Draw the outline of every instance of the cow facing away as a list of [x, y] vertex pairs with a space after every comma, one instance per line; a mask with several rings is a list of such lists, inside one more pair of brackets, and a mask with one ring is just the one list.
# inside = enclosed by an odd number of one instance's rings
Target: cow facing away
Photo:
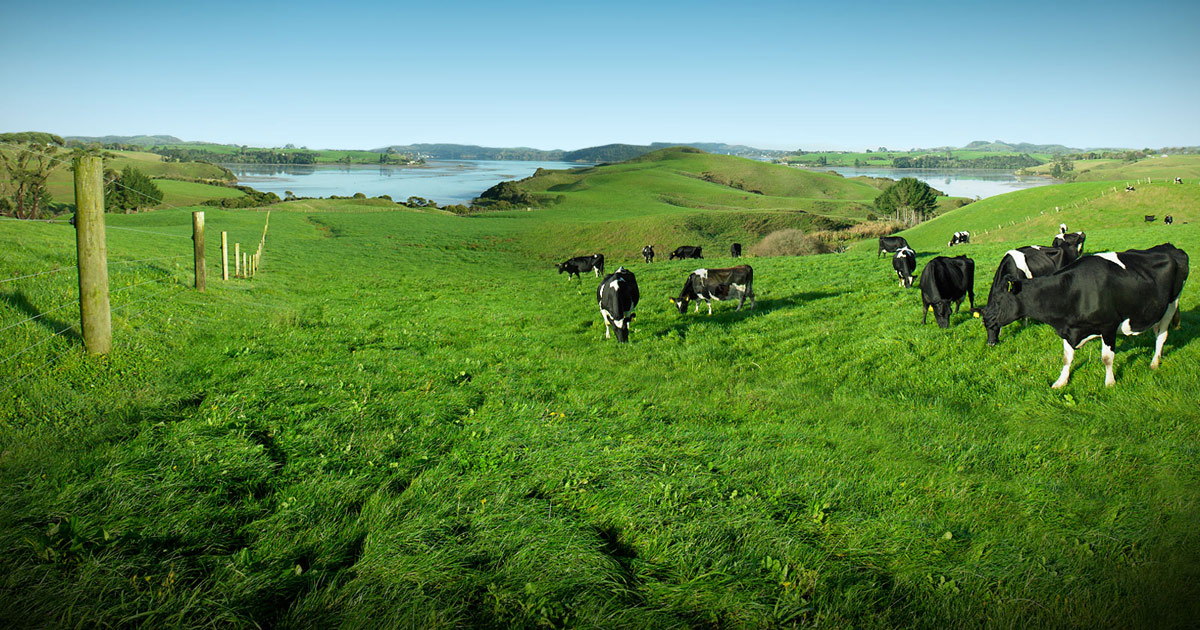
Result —
[[910, 247], [904, 237], [893, 237], [881, 236], [879, 239], [879, 248], [877, 252], [877, 258], [883, 252], [895, 252], [903, 248]]
[[604, 277], [597, 288], [597, 299], [605, 327], [605, 339], [609, 339], [611, 330], [615, 327], [617, 342], [622, 343], [628, 342], [629, 326], [635, 316], [634, 312], [640, 297], [636, 279], [633, 273], [620, 266], [615, 272]]
[[742, 245], [739, 243], [733, 243], [730, 248], [731, 257], [736, 258], [740, 258], [742, 253]]
[[1166, 215], [1163, 221], [1165, 225], [1169, 225], [1173, 224], [1173, 216], [1171, 215]]
[[[1030, 278], [1047, 276], [1064, 267], [1069, 254], [1064, 248], [1039, 246], [1033, 245], [1007, 251], [994, 275], [988, 298], [989, 303], [1005, 288], [1002, 279], [1007, 276]], [[993, 329], [988, 327], [988, 345], [995, 345], [999, 339], [1000, 327]]]
[[1064, 233], [1054, 236], [1052, 243], [1052, 247], [1063, 250], [1064, 254], [1061, 266], [1065, 266], [1072, 263], [1082, 255], [1084, 244], [1086, 240], [1086, 234], [1083, 232], [1075, 232], [1073, 233]]
[[897, 251], [893, 258], [893, 267], [896, 272], [899, 279], [899, 286], [903, 288], [911, 288], [913, 281], [913, 277], [916, 267], [916, 255], [914, 250], [906, 247]]
[[646, 245], [642, 250], [642, 254], [646, 263], [652, 263], [654, 258], [654, 251], [652, 245]]
[[1064, 364], [1059, 377], [1051, 386], [1056, 389], [1065, 386], [1068, 381], [1075, 350], [1093, 338], [1101, 338], [1101, 358], [1105, 368], [1105, 385], [1115, 385], [1112, 366], [1117, 332], [1131, 336], [1152, 328], [1156, 337], [1155, 351], [1149, 367], [1157, 369], [1169, 327], [1178, 317], [1178, 301], [1188, 275], [1189, 260], [1186, 253], [1170, 244], [1163, 244], [1150, 249], [1100, 253], [1081, 260], [1048, 276], [1029, 279], [1011, 276], [1002, 277], [1002, 289], [983, 311], [984, 323], [990, 332], [1024, 316], [1051, 325], [1063, 340]]
[[679, 246], [669, 256], [669, 260], [693, 258], [696, 259], [702, 259], [702, 247], [698, 246]]
[[954, 303], [956, 313], [965, 297], [969, 299], [970, 306], [973, 310], [974, 261], [966, 256], [948, 257], [939, 256], [929, 261], [920, 276], [919, 286], [922, 294], [923, 313], [922, 324], [927, 324], [927, 314], [932, 310], [939, 328], [948, 328], [951, 311], [950, 304]]
[[967, 231], [960, 231], [954, 233], [948, 244], [948, 247], [952, 247], [959, 244], [966, 244], [970, 242], [970, 233]]
[[575, 257], [561, 263], [556, 264], [559, 274], [566, 272], [569, 279], [573, 276], [579, 280], [580, 274], [589, 271], [594, 271], [597, 277], [604, 272], [604, 256], [601, 254], [594, 254], [589, 256], [583, 256]]
[[754, 309], [753, 270], [748, 264], [734, 267], [722, 269], [697, 269], [689, 275], [678, 297], [670, 300], [677, 308], [680, 314], [686, 314], [689, 301], [696, 301], [696, 310], [699, 311], [699, 300], [706, 301], [708, 308], [708, 314], [712, 315], [712, 301], [739, 299], [737, 311], [741, 310], [747, 297], [751, 300], [750, 309]]

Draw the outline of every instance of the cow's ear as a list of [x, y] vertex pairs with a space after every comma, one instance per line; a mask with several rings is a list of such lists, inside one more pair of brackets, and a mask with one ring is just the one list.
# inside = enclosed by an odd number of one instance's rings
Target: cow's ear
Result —
[[1020, 293], [1022, 289], [1022, 280], [1010, 276], [1006, 278], [1006, 291], [1012, 295], [1016, 295]]

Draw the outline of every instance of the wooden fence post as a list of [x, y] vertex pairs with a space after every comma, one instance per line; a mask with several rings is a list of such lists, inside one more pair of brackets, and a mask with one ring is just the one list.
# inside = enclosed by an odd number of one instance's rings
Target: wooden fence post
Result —
[[228, 281], [229, 277], [228, 262], [228, 251], [227, 232], [222, 231], [221, 236], [222, 268], [222, 281]]
[[240, 243], [235, 243], [234, 262], [235, 260], [235, 277], [241, 277], [242, 273], [240, 247]]
[[101, 355], [109, 353], [111, 349], [111, 320], [106, 253], [106, 234], [104, 218], [102, 171], [104, 166], [99, 156], [82, 156], [74, 159], [74, 183], [76, 202], [77, 259], [81, 325], [85, 348], [88, 354]]
[[194, 287], [201, 292], [205, 291], [206, 285], [205, 251], [204, 232], [204, 211], [193, 211], [192, 215], [193, 221], [194, 263]]

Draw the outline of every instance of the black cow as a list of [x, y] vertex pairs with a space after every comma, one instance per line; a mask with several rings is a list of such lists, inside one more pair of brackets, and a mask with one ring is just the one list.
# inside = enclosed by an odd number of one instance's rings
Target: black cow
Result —
[[654, 254], [653, 245], [648, 245], [643, 248], [642, 253], [646, 263], [653, 263]]
[[905, 238], [901, 237], [893, 237], [881, 236], [879, 239], [879, 248], [877, 252], [877, 259], [881, 252], [895, 252], [902, 248], [909, 247], [909, 246]]
[[1049, 276], [1031, 279], [1008, 276], [1002, 279], [1003, 289], [983, 310], [984, 322], [990, 332], [1024, 316], [1051, 325], [1063, 340], [1064, 366], [1052, 388], [1062, 388], [1068, 381], [1075, 350], [1097, 336], [1102, 339], [1101, 358], [1105, 368], [1105, 385], [1115, 385], [1112, 367], [1117, 332], [1132, 336], [1152, 328], [1156, 336], [1155, 351], [1149, 367], [1157, 369], [1169, 326], [1178, 320], [1178, 301], [1189, 272], [1188, 254], [1170, 244], [1163, 244], [1150, 249], [1103, 253], [1087, 257]]
[[690, 300], [696, 300], [696, 310], [699, 310], [699, 299], [707, 302], [709, 314], [712, 315], [712, 300], [740, 299], [737, 311], [740, 311], [748, 296], [754, 309], [753, 270], [748, 264], [734, 267], [722, 269], [697, 269], [689, 275], [678, 298], [671, 300], [681, 314], [685, 314]]
[[971, 309], [973, 310], [974, 261], [966, 256], [948, 257], [939, 256], [929, 261], [920, 276], [919, 285], [922, 294], [923, 312], [922, 324], [927, 323], [927, 316], [930, 311], [934, 313], [936, 322], [940, 328], [949, 328], [950, 306], [951, 302], [955, 302], [955, 312], [957, 312], [964, 297], [968, 298]]
[[741, 258], [742, 249], [742, 245], [739, 243], [733, 243], [730, 249], [731, 257], [737, 258]]
[[605, 339], [608, 339], [612, 328], [616, 328], [616, 337], [619, 344], [628, 342], [629, 326], [635, 316], [633, 312], [637, 305], [640, 297], [636, 279], [633, 273], [620, 266], [614, 273], [605, 276], [597, 288], [597, 299], [605, 327]]
[[1156, 219], [1156, 215], [1144, 215], [1144, 221], [1147, 222], [1154, 222]]
[[960, 231], [953, 234], [952, 238], [948, 244], [948, 248], [958, 244], [966, 244], [970, 242], [970, 234], [966, 231]]
[[911, 287], [913, 282], [913, 274], [916, 268], [916, 256], [915, 251], [910, 248], [905, 247], [897, 251], [893, 258], [893, 266], [899, 278], [899, 286], [903, 288]]
[[1173, 216], [1171, 215], [1166, 215], [1163, 221], [1165, 225], [1169, 225], [1173, 224]]
[[[994, 275], [992, 285], [989, 291], [989, 304], [1005, 286], [1001, 280], [1006, 276], [1030, 278], [1050, 275], [1067, 265], [1067, 260], [1070, 255], [1069, 248], [1061, 247], [1047, 247], [1034, 245], [1022, 247], [1006, 252]], [[988, 342], [991, 346], [998, 342], [1000, 330], [988, 329]]]
[[590, 270], [595, 272], [597, 277], [604, 272], [604, 256], [601, 254], [595, 254], [588, 256], [583, 256], [575, 257], [561, 263], [555, 264], [560, 274], [566, 272], [569, 280], [573, 276], [580, 279], [580, 273], [585, 273]]
[[669, 260], [691, 258], [702, 259], [702, 247], [698, 246], [679, 246], [669, 256]]

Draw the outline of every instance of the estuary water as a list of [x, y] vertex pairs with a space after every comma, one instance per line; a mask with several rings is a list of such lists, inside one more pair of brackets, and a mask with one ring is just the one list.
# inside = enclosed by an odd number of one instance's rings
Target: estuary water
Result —
[[283, 198], [288, 190], [299, 197], [351, 196], [360, 192], [369, 197], [388, 195], [395, 201], [401, 202], [413, 195], [436, 201], [440, 205], [467, 204], [485, 190], [504, 180], [520, 179], [532, 175], [538, 168], [565, 169], [589, 166], [576, 163], [523, 161], [437, 160], [421, 166], [345, 165], [292, 165], [222, 164], [237, 176], [239, 183], [264, 192], [274, 192]]
[[1052, 178], [1036, 176], [1017, 176], [1010, 171], [981, 169], [939, 170], [935, 169], [908, 169], [828, 167], [809, 169], [811, 170], [836, 172], [846, 177], [867, 176], [872, 177], [883, 177], [898, 180], [903, 177], [913, 177], [950, 196], [957, 197], [984, 198], [1024, 189], [1056, 183]]

